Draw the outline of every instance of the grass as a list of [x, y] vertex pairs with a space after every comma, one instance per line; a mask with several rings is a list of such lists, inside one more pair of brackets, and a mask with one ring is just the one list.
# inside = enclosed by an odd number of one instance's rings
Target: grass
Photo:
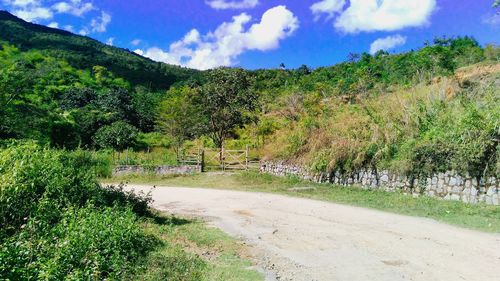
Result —
[[149, 176], [131, 176], [122, 178], [108, 179], [108, 181], [121, 181], [138, 184], [149, 184], [161, 186], [198, 187], [237, 190], [274, 193], [292, 196], [308, 198], [380, 210], [400, 214], [434, 219], [441, 222], [466, 228], [489, 232], [500, 233], [500, 207], [483, 204], [467, 204], [460, 202], [440, 200], [424, 196], [416, 198], [405, 194], [355, 188], [347, 188], [330, 184], [316, 184], [289, 177], [281, 178], [266, 174], [260, 174], [256, 172], [245, 172], [243, 173], [207, 173], [188, 176], [169, 176], [165, 177]]
[[143, 223], [144, 231], [159, 239], [160, 243], [156, 250], [147, 256], [138, 269], [136, 274], [130, 277], [130, 280], [195, 280], [206, 281], [227, 280], [244, 281], [263, 280], [263, 275], [253, 269], [243, 246], [218, 229], [206, 226], [203, 222], [195, 220], [188, 220], [160, 215]]

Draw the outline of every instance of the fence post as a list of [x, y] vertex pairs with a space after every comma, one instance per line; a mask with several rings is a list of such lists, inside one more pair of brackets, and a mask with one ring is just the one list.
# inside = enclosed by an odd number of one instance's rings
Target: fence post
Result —
[[203, 148], [201, 152], [201, 171], [202, 173], [205, 172], [205, 149]]
[[225, 165], [224, 150], [224, 146], [221, 147], [220, 158], [222, 169], [224, 172], [225, 170]]
[[196, 160], [197, 162], [197, 166], [201, 165], [200, 164], [200, 149], [198, 148], [197, 152], [197, 156]]
[[249, 147], [247, 143], [245, 151], [245, 169], [247, 172], [249, 168], [248, 163], [249, 165]]
[[197, 168], [201, 170], [201, 150], [202, 149], [198, 148], [197, 159]]

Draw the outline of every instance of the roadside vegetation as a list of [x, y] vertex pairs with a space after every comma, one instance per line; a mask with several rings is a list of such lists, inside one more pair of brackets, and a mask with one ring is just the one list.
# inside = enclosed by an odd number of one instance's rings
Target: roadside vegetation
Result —
[[126, 192], [119, 186], [102, 187], [97, 181], [91, 165], [92, 161], [83, 154], [49, 149], [29, 142], [8, 145], [0, 151], [0, 280], [200, 280], [241, 280], [260, 280], [260, 275], [249, 268], [251, 263], [242, 259], [243, 247], [215, 229], [207, 228], [204, 223], [157, 214], [149, 209], [150, 195]]
[[303, 181], [294, 177], [280, 177], [254, 172], [228, 173], [216, 173], [206, 173], [189, 176], [170, 176], [160, 177], [152, 175], [130, 176], [104, 180], [111, 182], [126, 182], [132, 184], [143, 184], [161, 186], [188, 187], [196, 187], [272, 193], [320, 200], [349, 205], [370, 208], [400, 214], [428, 218], [456, 226], [490, 232], [500, 233], [500, 207], [483, 204], [467, 204], [460, 202], [440, 200], [423, 196], [416, 198], [410, 195], [396, 192], [388, 192], [351, 187], [344, 187], [331, 184], [317, 184], [307, 181]]
[[[346, 62], [332, 66], [313, 69], [303, 66], [297, 69], [275, 69], [248, 71], [240, 69], [222, 68], [199, 73], [168, 88], [161, 89], [144, 87], [117, 75], [104, 66], [95, 65], [90, 68], [78, 69], [71, 63], [72, 55], [66, 61], [52, 52], [37, 49], [23, 50], [9, 44], [2, 44], [0, 53], [0, 139], [31, 139], [55, 148], [92, 150], [111, 165], [149, 165], [174, 164], [180, 151], [205, 147], [243, 148], [247, 144], [264, 159], [288, 161], [306, 166], [318, 171], [338, 171], [347, 173], [364, 168], [389, 170], [415, 178], [423, 178], [433, 173], [451, 170], [474, 177], [499, 176], [500, 94], [498, 85], [500, 78], [500, 49], [493, 45], [482, 47], [471, 37], [435, 38], [418, 50], [392, 55], [382, 51], [376, 54], [351, 54]], [[109, 169], [102, 169], [102, 176], [109, 176]]]
[[[500, 47], [493, 45], [481, 46], [471, 37], [436, 38], [419, 49], [400, 54], [350, 54], [347, 61], [333, 66], [312, 69], [305, 65], [295, 69], [266, 69], [253, 71], [231, 68], [222, 68], [201, 72], [151, 61], [130, 52], [62, 31], [27, 23], [5, 12], [0, 12], [0, 280], [122, 280], [256, 280], [262, 277], [248, 267], [243, 248], [220, 232], [195, 221], [164, 217], [149, 210], [150, 196], [123, 192], [119, 187], [102, 188], [96, 177], [113, 181], [111, 171], [117, 165], [149, 165], [176, 164], [178, 152], [201, 147], [241, 149], [247, 145], [264, 159], [293, 162], [320, 171], [354, 171], [361, 168], [389, 169], [415, 177], [452, 169], [473, 176], [500, 176], [500, 81]], [[130, 178], [135, 182], [261, 191], [306, 197], [430, 218], [456, 225], [493, 232], [500, 232], [499, 207], [448, 202], [427, 198], [413, 198], [402, 194], [342, 188], [331, 185], [320, 185], [250, 173], [238, 174], [214, 174], [167, 178]]]

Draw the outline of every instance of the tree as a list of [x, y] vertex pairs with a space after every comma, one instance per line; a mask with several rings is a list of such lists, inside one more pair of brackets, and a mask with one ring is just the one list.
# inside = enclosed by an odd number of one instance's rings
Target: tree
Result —
[[248, 73], [241, 69], [219, 68], [208, 72], [208, 82], [201, 88], [201, 97], [200, 101], [201, 111], [207, 123], [207, 132], [210, 137], [219, 148], [223, 146], [224, 141], [233, 134], [235, 129], [242, 127], [252, 119], [252, 113], [258, 108], [258, 96], [252, 87], [252, 82]]
[[16, 100], [25, 102], [27, 97], [32, 90], [38, 77], [37, 77], [34, 64], [28, 61], [21, 59], [17, 59], [10, 64], [0, 69], [0, 108], [6, 107]]
[[83, 107], [94, 101], [97, 95], [93, 89], [89, 88], [70, 88], [69, 90], [65, 91], [62, 95], [60, 99], [60, 105], [62, 109], [67, 110], [82, 108]]
[[300, 76], [305, 76], [311, 74], [312, 71], [311, 70], [307, 65], [304, 64], [300, 66], [296, 71], [299, 75]]
[[94, 101], [94, 105], [97, 109], [107, 113], [112, 113], [115, 117], [116, 120], [129, 118], [133, 108], [132, 97], [130, 93], [127, 89], [121, 88], [112, 88], [112, 89], [99, 93]]
[[496, 46], [492, 44], [487, 44], [484, 50], [484, 54], [486, 58], [487, 59], [493, 61], [500, 61], [500, 47]]
[[199, 89], [194, 89], [187, 86], [179, 88], [172, 88], [167, 93], [167, 97], [160, 103], [158, 111], [159, 111], [158, 128], [171, 137], [174, 141], [174, 148], [178, 151], [184, 142], [185, 141], [196, 137], [203, 132], [206, 122], [204, 122], [201, 108], [199, 106]]
[[135, 92], [132, 96], [133, 116], [133, 120], [132, 124], [138, 127], [141, 131], [146, 132], [150, 132], [154, 131], [157, 119], [158, 119], [158, 107], [163, 97], [163, 94], [149, 91], [147, 88], [141, 87], [137, 87]]
[[94, 141], [97, 146], [101, 148], [112, 148], [120, 151], [133, 146], [135, 143], [138, 134], [138, 130], [133, 126], [125, 122], [121, 121], [118, 121], [110, 125], [106, 126], [99, 129], [96, 133], [94, 137]]

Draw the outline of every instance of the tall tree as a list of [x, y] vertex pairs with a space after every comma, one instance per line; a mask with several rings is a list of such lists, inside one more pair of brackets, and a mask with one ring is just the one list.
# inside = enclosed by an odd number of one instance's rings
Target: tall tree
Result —
[[168, 91], [165, 99], [160, 104], [158, 109], [159, 113], [158, 127], [161, 130], [173, 139], [174, 143], [174, 149], [178, 151], [184, 142], [185, 141], [196, 137], [203, 132], [202, 128], [206, 128], [199, 104], [199, 89], [186, 86], [179, 88], [173, 88]]
[[206, 117], [208, 134], [214, 142], [218, 148], [223, 147], [224, 142], [228, 137], [232, 136], [236, 128], [242, 127], [252, 119], [252, 114], [258, 107], [258, 94], [253, 90], [251, 78], [247, 72], [241, 69], [218, 68], [208, 73], [209, 82], [202, 87], [201, 96], [202, 114]]

